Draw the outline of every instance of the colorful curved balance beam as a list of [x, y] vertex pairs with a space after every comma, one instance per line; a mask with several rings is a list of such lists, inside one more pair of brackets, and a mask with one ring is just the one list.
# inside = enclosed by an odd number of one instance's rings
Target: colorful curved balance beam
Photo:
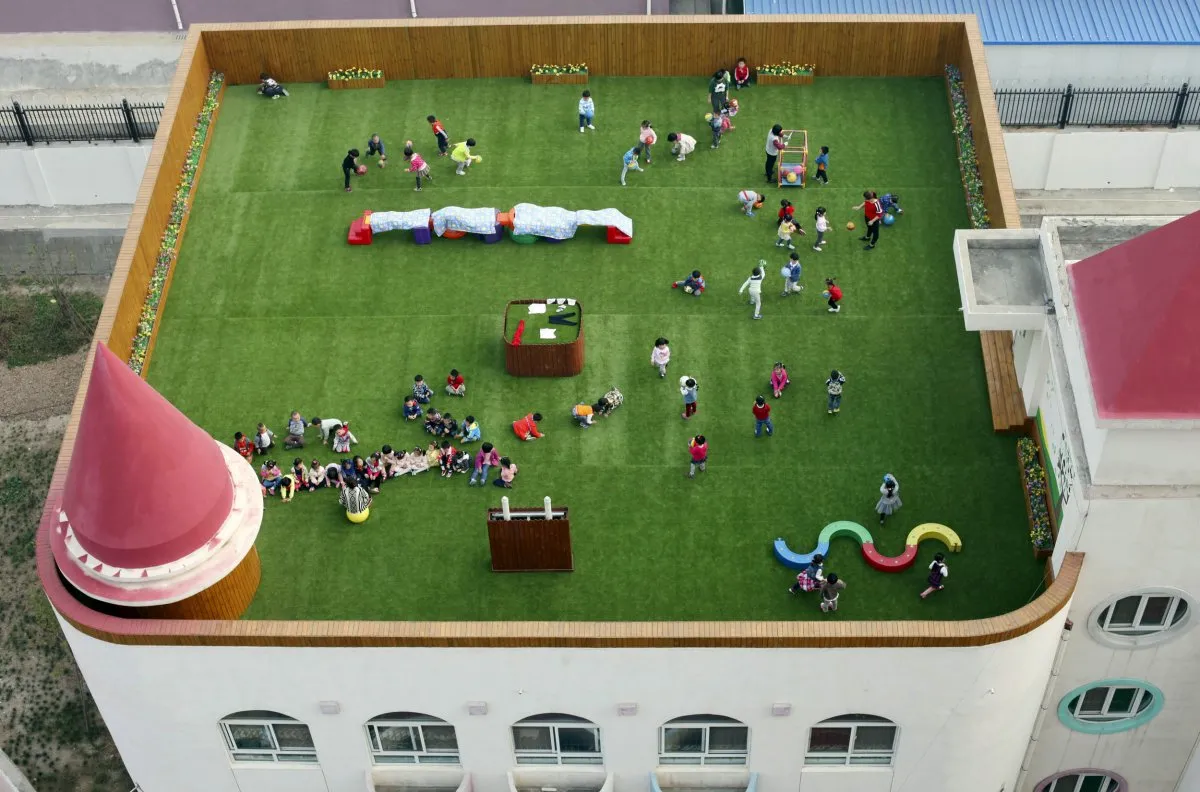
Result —
[[838, 521], [829, 524], [820, 532], [816, 548], [810, 553], [800, 554], [791, 550], [783, 538], [776, 539], [774, 545], [775, 556], [784, 566], [799, 570], [805, 569], [816, 554], [828, 555], [831, 542], [836, 537], [843, 536], [857, 540], [860, 544], [865, 559], [875, 569], [887, 572], [897, 572], [908, 568], [915, 562], [920, 542], [929, 539], [939, 540], [952, 552], [959, 552], [962, 548], [961, 538], [949, 527], [934, 523], [920, 524], [907, 535], [905, 551], [897, 557], [886, 557], [876, 551], [873, 538], [868, 530], [860, 524], [850, 521]]

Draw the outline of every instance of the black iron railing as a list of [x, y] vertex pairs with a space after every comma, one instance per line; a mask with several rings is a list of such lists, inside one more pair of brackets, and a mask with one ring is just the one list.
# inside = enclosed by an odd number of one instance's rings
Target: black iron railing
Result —
[[0, 143], [33, 145], [37, 143], [119, 141], [131, 140], [137, 142], [154, 139], [164, 107], [163, 103], [132, 103], [123, 99], [119, 104], [94, 105], [26, 106], [14, 101], [10, 107], [0, 107]]
[[1174, 128], [1184, 125], [1200, 124], [1200, 88], [1192, 88], [1185, 82], [1180, 88], [1098, 88], [1076, 89], [1072, 84], [1063, 89], [1002, 89], [995, 92], [1001, 124], [1005, 126], [1028, 127], [1103, 126], [1110, 127], [1141, 126], [1163, 126]]

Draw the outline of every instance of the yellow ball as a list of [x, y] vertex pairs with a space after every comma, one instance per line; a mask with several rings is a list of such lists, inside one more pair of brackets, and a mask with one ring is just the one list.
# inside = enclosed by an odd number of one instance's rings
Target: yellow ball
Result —
[[786, 176], [786, 181], [789, 183], [795, 183], [797, 179], [795, 172], [788, 172]]
[[704, 120], [707, 122], [712, 122], [710, 121], [714, 118], [712, 113], [706, 113], [704, 116]]
[[855, 228], [855, 224], [852, 222], [848, 222], [846, 226], [847, 230], [852, 232]]
[[474, 160], [477, 164], [482, 162], [482, 156], [480, 155], [475, 155], [473, 158]]

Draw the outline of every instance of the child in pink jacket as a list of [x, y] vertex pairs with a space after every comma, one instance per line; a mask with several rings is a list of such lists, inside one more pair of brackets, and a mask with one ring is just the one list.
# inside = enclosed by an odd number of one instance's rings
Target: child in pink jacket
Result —
[[787, 370], [782, 362], [776, 362], [770, 376], [770, 384], [774, 398], [779, 398], [784, 390], [790, 383]]
[[431, 173], [429, 167], [420, 154], [415, 152], [411, 146], [411, 141], [407, 141], [404, 151], [405, 160], [409, 163], [408, 172], [415, 174], [416, 185], [415, 191], [422, 191], [422, 178], [428, 181], [432, 179]]

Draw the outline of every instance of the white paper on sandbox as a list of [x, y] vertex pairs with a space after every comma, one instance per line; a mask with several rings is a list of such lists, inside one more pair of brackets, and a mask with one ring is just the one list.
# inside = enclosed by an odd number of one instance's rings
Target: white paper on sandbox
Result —
[[546, 305], [541, 303], [532, 303], [528, 305], [528, 314], [546, 314]]
[[556, 328], [541, 328], [540, 331], [540, 338], [544, 340], [548, 339], [552, 339], [556, 338]]

